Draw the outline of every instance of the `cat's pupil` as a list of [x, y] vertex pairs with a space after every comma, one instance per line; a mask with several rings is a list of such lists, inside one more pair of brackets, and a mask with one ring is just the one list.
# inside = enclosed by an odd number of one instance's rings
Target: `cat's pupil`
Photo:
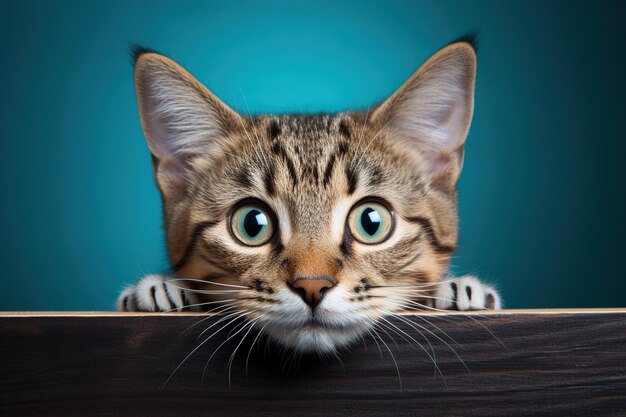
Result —
[[246, 233], [251, 238], [255, 238], [262, 231], [264, 227], [268, 224], [266, 215], [262, 212], [256, 209], [252, 209], [245, 215], [243, 225], [244, 229]]
[[380, 215], [377, 210], [370, 207], [364, 209], [361, 215], [361, 224], [365, 232], [370, 236], [374, 236], [379, 229], [381, 225], [381, 219]]

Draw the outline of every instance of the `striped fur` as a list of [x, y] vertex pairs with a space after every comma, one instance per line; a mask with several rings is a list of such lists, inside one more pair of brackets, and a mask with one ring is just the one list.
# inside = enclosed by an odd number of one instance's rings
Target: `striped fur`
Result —
[[[135, 79], [142, 125], [152, 154], [156, 181], [162, 194], [169, 256], [176, 276], [199, 280], [186, 282], [180, 300], [193, 298], [199, 303], [217, 301], [223, 296], [198, 292], [224, 290], [223, 284], [237, 286], [235, 309], [252, 312], [247, 317], [264, 325], [268, 335], [300, 350], [328, 351], [351, 342], [385, 313], [409, 307], [415, 299], [427, 306], [438, 306], [432, 297], [442, 292], [441, 282], [457, 243], [457, 198], [456, 183], [462, 167], [463, 148], [473, 112], [473, 90], [476, 67], [474, 49], [463, 41], [451, 44], [437, 53], [385, 102], [365, 111], [331, 114], [241, 115], [228, 107], [173, 60], [149, 51], [138, 55], [135, 66]], [[267, 244], [249, 248], [237, 242], [229, 231], [229, 216], [238, 204], [249, 199], [259, 200], [271, 208], [277, 222], [277, 232]], [[376, 245], [363, 245], [353, 238], [346, 226], [347, 213], [359, 202], [374, 197], [394, 211], [395, 225], [389, 240]], [[287, 286], [294, 276], [327, 276], [337, 283], [313, 312]], [[491, 287], [482, 286], [483, 300], [467, 306], [499, 306], [499, 299]], [[160, 310], [156, 292], [152, 291], [145, 304]], [[133, 291], [120, 298], [121, 309], [126, 309]]]

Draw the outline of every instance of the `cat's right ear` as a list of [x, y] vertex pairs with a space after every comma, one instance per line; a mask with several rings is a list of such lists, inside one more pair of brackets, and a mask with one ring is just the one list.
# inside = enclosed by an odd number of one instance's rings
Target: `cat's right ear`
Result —
[[182, 67], [167, 57], [151, 51], [140, 50], [135, 54], [134, 79], [142, 128], [153, 157], [155, 175], [158, 185], [165, 196], [184, 195], [189, 178], [192, 158], [200, 154], [210, 154], [230, 129], [243, 121], [237, 119], [239, 115], [220, 100]]
[[416, 150], [422, 154], [422, 165], [425, 176], [431, 184], [448, 191], [454, 191], [462, 168], [464, 145], [473, 115], [474, 93], [474, 86], [476, 74], [476, 55], [474, 42], [470, 37], [450, 44], [439, 51], [425, 62], [396, 92], [373, 111], [370, 119], [377, 122], [378, 126], [388, 127], [399, 141], [408, 145], [409, 149]]

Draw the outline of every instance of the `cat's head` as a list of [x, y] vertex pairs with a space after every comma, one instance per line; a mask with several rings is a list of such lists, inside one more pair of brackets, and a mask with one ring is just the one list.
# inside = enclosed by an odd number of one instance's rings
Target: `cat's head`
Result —
[[273, 339], [301, 351], [329, 352], [366, 334], [382, 315], [432, 300], [434, 286], [445, 271], [457, 241], [457, 208], [456, 185], [462, 167], [464, 142], [472, 119], [476, 58], [472, 44], [461, 40], [438, 51], [387, 100], [365, 111], [330, 114], [274, 115], [247, 116], [231, 109], [178, 64], [157, 52], [141, 51], [135, 61], [135, 79], [141, 122], [153, 159], [154, 174], [163, 199], [164, 222], [170, 259], [177, 276], [204, 281], [178, 281], [193, 286], [208, 309], [244, 316]]

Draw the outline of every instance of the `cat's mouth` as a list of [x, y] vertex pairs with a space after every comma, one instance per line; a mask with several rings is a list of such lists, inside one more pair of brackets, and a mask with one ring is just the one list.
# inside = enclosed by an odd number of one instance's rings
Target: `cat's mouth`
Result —
[[300, 324], [274, 322], [270, 325], [266, 327], [266, 331], [270, 337], [284, 345], [295, 349], [301, 352], [319, 353], [332, 352], [351, 343], [367, 331], [367, 326], [364, 322], [361, 325], [323, 321], [317, 318], [311, 317], [299, 323]]
[[355, 324], [353, 323], [348, 323], [336, 320], [331, 317], [326, 317], [316, 312], [313, 312], [298, 325], [294, 323], [294, 328], [301, 327], [299, 328], [312, 330], [315, 329], [326, 329], [339, 330], [339, 331], [353, 328]]
[[310, 329], [321, 328], [327, 328], [332, 326], [327, 325], [329, 324], [321, 321], [315, 317], [312, 317], [303, 323], [302, 327]]

